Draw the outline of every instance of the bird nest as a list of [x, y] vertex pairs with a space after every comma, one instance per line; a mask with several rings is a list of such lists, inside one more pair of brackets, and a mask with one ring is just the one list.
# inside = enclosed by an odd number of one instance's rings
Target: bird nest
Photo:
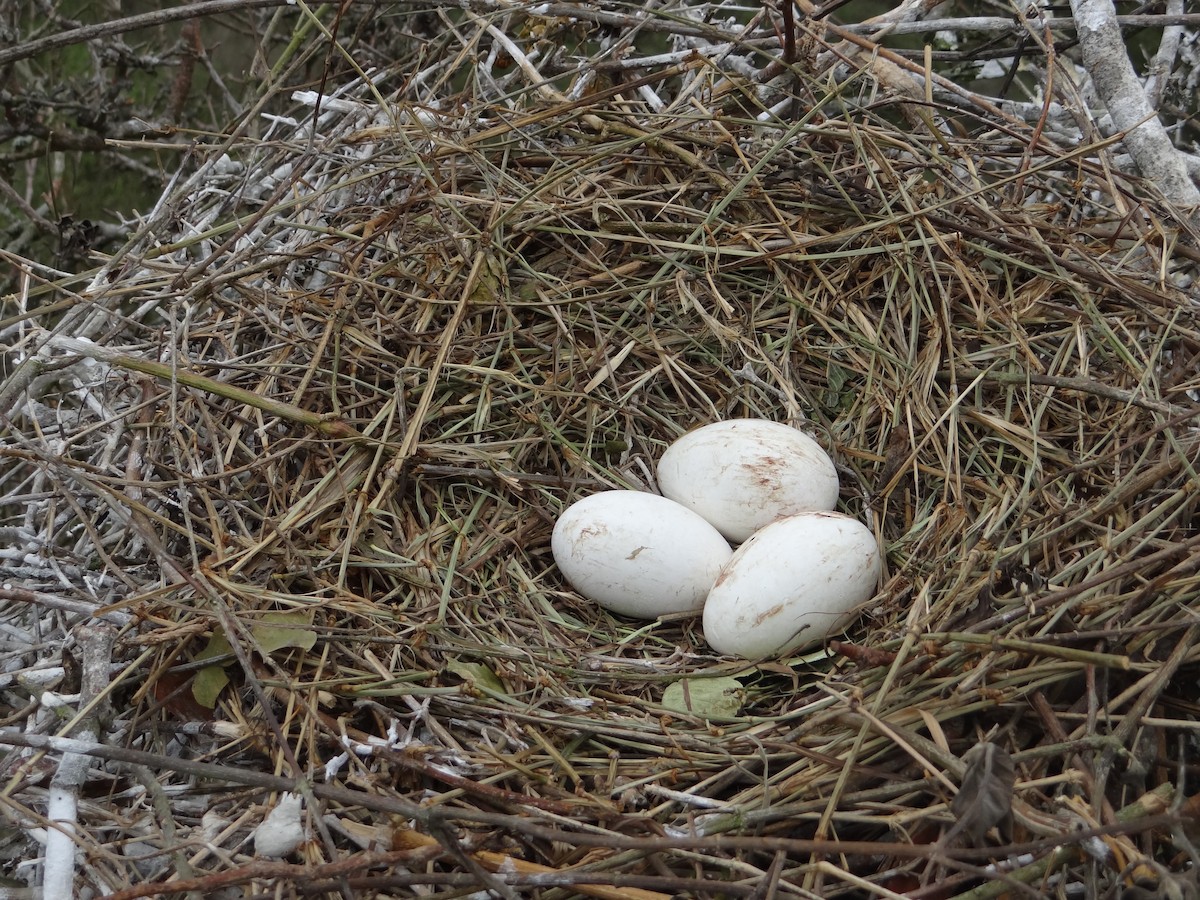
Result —
[[[9, 874], [52, 852], [54, 782], [78, 796], [71, 841], [86, 852], [75, 889], [124, 897], [240, 889], [247, 895], [631, 897], [984, 896], [1178, 889], [1188, 870], [1197, 679], [1196, 368], [1200, 336], [1184, 269], [1196, 260], [1151, 187], [1119, 172], [1103, 139], [1064, 144], [965, 91], [914, 89], [921, 69], [802, 28], [787, 65], [772, 31], [726, 31], [686, 18], [553, 18], [549, 9], [499, 20], [464, 11], [391, 67], [273, 100], [221, 143], [198, 148], [128, 243], [84, 275], [28, 283], [22, 315], [9, 319], [3, 462], [5, 726]], [[840, 508], [870, 525], [887, 557], [877, 593], [835, 642], [806, 654], [748, 661], [715, 655], [692, 617], [640, 623], [606, 613], [570, 590], [551, 560], [549, 532], [564, 506], [599, 489], [654, 490], [654, 460], [687, 429], [738, 416], [801, 426], [830, 451], [842, 476]], [[554, 49], [603, 38], [609, 48], [575, 71], [554, 67]], [[663, 46], [638, 56], [649, 24]]]

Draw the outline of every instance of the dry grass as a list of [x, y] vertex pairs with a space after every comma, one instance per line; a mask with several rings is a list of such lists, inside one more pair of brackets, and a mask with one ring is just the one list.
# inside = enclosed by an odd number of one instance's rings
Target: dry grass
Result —
[[[1092, 896], [1115, 896], [1136, 875], [1159, 891], [1185, 879], [1196, 737], [1198, 531], [1195, 526], [1196, 309], [1173, 272], [1194, 259], [1147, 187], [1115, 174], [1104, 142], [1060, 148], [979, 104], [916, 103], [866, 62], [803, 64], [765, 84], [736, 74], [738, 60], [766, 69], [771, 48], [618, 71], [571, 96], [571, 72], [542, 85], [531, 70], [487, 57], [502, 26], [525, 52], [576, 36], [583, 23], [465, 16], [367, 86], [352, 82], [290, 121], [261, 122], [196, 160], [121, 253], [82, 277], [30, 282], [26, 315], [0, 321], [11, 346], [2, 460], [7, 741], [69, 732], [34, 681], [89, 603], [117, 625], [113, 671], [89, 711], [106, 710], [79, 818], [86, 890], [128, 897], [224, 888], [250, 896], [461, 897], [486, 887], [503, 896], [702, 897], [1039, 896], [1077, 882]], [[574, 499], [605, 487], [653, 488], [653, 459], [687, 428], [736, 415], [803, 423], [840, 463], [843, 509], [870, 522], [888, 555], [881, 591], [833, 652], [752, 664], [712, 655], [694, 619], [640, 624], [612, 617], [573, 594], [553, 567], [547, 540], [556, 514]], [[1015, 860], [1015, 848], [934, 847], [969, 748], [990, 731], [1017, 761], [1014, 840], [1031, 851], [1004, 881], [976, 876], [989, 857]], [[53, 758], [13, 750], [6, 759], [9, 864], [34, 855]], [[306, 781], [311, 839], [284, 863], [253, 860], [252, 831], [294, 778]], [[712, 722], [662, 707], [672, 681], [733, 675], [743, 687], [740, 715]], [[211, 712], [194, 699], [195, 674], [229, 676]], [[1135, 833], [1085, 841], [1080, 828]], [[69, 665], [55, 691], [79, 692]], [[95, 645], [86, 616], [73, 640]]]

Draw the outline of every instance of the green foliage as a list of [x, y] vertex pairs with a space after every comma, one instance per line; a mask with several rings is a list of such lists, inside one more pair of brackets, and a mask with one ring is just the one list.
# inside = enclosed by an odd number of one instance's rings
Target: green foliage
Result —
[[[285, 649], [294, 648], [309, 650], [316, 644], [316, 635], [311, 629], [313, 614], [311, 610], [295, 610], [293, 611], [264, 613], [248, 630], [256, 650], [265, 655], [271, 655]], [[196, 701], [206, 708], [214, 708], [221, 692], [231, 680], [226, 668], [233, 663], [233, 651], [228, 638], [222, 631], [213, 634], [208, 643], [196, 656], [197, 661], [220, 660], [200, 670], [193, 683], [192, 692]]]
[[667, 686], [663, 693], [662, 704], [667, 709], [707, 719], [737, 717], [745, 698], [745, 691], [741, 683], [732, 677], [682, 679]]

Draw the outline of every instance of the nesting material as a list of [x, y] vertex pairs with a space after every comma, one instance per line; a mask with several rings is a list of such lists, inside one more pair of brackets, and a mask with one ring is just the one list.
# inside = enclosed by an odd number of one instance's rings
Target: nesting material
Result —
[[[860, 894], [958, 874], [961, 845], [934, 850], [969, 749], [995, 727], [1018, 772], [1012, 811], [1018, 841], [1063, 826], [1013, 877], [1040, 886], [1047, 866], [1103, 892], [1120, 891], [1122, 864], [1072, 854], [1081, 816], [1053, 802], [1060, 789], [1079, 794], [1080, 808], [1123, 820], [1165, 879], [1182, 855], [1167, 828], [1140, 824], [1180, 788], [1196, 711], [1196, 367], [1200, 346], [1194, 299], [1180, 289], [1191, 252], [1138, 182], [1118, 176], [1110, 144], [1063, 146], [987, 104], [937, 90], [811, 23], [788, 70], [769, 22], [746, 36], [658, 8], [602, 22], [583, 4], [567, 17], [473, 4], [449, 21], [412, 19], [410, 40], [354, 72], [334, 69], [325, 96], [278, 96], [270, 114], [196, 155], [121, 252], [36, 291], [7, 370], [3, 470], [5, 633], [59, 656], [47, 630], [83, 611], [122, 616], [105, 744], [141, 750], [159, 794], [99, 784], [76, 833], [83, 855], [107, 868], [80, 872], [80, 896], [139, 881], [115, 845], [133, 835], [173, 865], [202, 844], [201, 810], [238, 822], [167, 881], [261, 879], [331, 893], [389, 867], [379, 897], [422, 891], [520, 893], [532, 878], [550, 896], [750, 896], [766, 883], [795, 896]], [[606, 489], [651, 489], [656, 458], [689, 429], [732, 417], [810, 423], [839, 464], [842, 506], [881, 541], [880, 593], [837, 643], [755, 667], [715, 655], [694, 619], [634, 623], [583, 600], [552, 565], [551, 526], [569, 503]], [[338, 829], [306, 844], [304, 868], [245, 864], [246, 809], [292, 776], [305, 777]], [[405, 828], [426, 836], [421, 858], [369, 856], [345, 835], [369, 831], [375, 846], [402, 848]], [[11, 816], [38, 823], [37, 794], [17, 786], [7, 799]], [[31, 734], [58, 728], [30, 716]]]
[[285, 792], [255, 830], [253, 837], [254, 853], [256, 857], [271, 858], [282, 858], [295, 850], [306, 840], [306, 833], [302, 819], [302, 797]]

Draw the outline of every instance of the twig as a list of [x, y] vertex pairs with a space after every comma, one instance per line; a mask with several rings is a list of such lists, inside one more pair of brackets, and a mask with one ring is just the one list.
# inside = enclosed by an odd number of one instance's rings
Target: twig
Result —
[[[491, 872], [512, 872], [524, 876], [539, 876], [537, 883], [552, 884], [556, 883], [554, 876], [561, 873], [570, 876], [570, 870], [561, 870], [515, 858], [507, 854], [489, 851], [477, 851], [471, 854], [478, 863]], [[671, 895], [629, 887], [616, 888], [570, 880], [579, 893], [605, 900], [667, 900]], [[410, 829], [400, 829], [393, 833], [393, 846], [409, 849], [437, 847], [438, 841]]]
[[180, 367], [152, 361], [64, 335], [48, 335], [45, 342], [46, 346], [91, 358], [125, 369], [149, 375], [168, 383], [177, 383], [209, 392], [303, 425], [327, 436], [359, 443], [376, 444], [345, 421], [311, 413], [296, 406], [195, 373]]
[[[1188, 407], [1157, 399], [1140, 391], [1131, 391], [1102, 382], [1094, 378], [1048, 375], [1030, 371], [981, 370], [963, 367], [955, 370], [953, 376], [961, 380], [970, 380], [982, 375], [984, 380], [1002, 384], [1035, 384], [1088, 394], [1152, 410], [1183, 419], [1190, 417], [1200, 417], [1200, 404]], [[939, 372], [939, 377], [950, 377], [949, 373]]]
[[[838, 26], [842, 31], [870, 36], [884, 30], [890, 36], [931, 33], [940, 31], [986, 33], [1011, 33], [1015, 35], [1021, 31], [1021, 25], [1012, 17], [988, 16], [965, 16], [937, 19], [924, 19], [908, 22], [881, 22], [845, 23]], [[1116, 16], [1117, 24], [1123, 27], [1148, 28], [1195, 25], [1200, 24], [1200, 13], [1177, 13], [1170, 12], [1163, 14], [1133, 14]], [[1050, 29], [1075, 30], [1075, 20], [1071, 17], [1056, 17], [1046, 16], [1043, 21]]]
[[[55, 826], [47, 831], [43, 876], [43, 894], [46, 898], [75, 896], [76, 838], [79, 793], [86, 781], [91, 762], [87, 755], [68, 752], [63, 754], [48, 791], [47, 818]], [[89, 622], [79, 626], [76, 631], [81, 666], [80, 713], [86, 716], [74, 731], [79, 742], [92, 743], [99, 738], [102, 723], [107, 720], [107, 704], [96, 701], [104, 699], [111, 685], [110, 667], [116, 629], [103, 622]]]
[[0, 600], [35, 605], [50, 609], [54, 609], [89, 618], [93, 618], [121, 626], [128, 624], [133, 619], [129, 614], [118, 610], [103, 611], [103, 604], [95, 604], [43, 592], [26, 589], [5, 583], [0, 585]]
[[[1183, 15], [1183, 0], [1168, 0], [1166, 14], [1162, 23], [1163, 31], [1159, 46], [1148, 66], [1144, 91], [1149, 105], [1156, 109], [1160, 108], [1170, 75], [1174, 68], [1185, 31], [1183, 22], [1176, 20]], [[1196, 15], [1194, 24], [1200, 23], [1200, 15]], [[1117, 19], [1120, 25], [1120, 15]]]
[[994, 634], [985, 634], [956, 632], [954, 633], [929, 633], [922, 635], [922, 639], [935, 642], [945, 641], [987, 646], [991, 648], [1008, 650], [1019, 653], [1068, 660], [1127, 672], [1132, 665], [1128, 656], [1054, 645], [1038, 641], [998, 637]]

